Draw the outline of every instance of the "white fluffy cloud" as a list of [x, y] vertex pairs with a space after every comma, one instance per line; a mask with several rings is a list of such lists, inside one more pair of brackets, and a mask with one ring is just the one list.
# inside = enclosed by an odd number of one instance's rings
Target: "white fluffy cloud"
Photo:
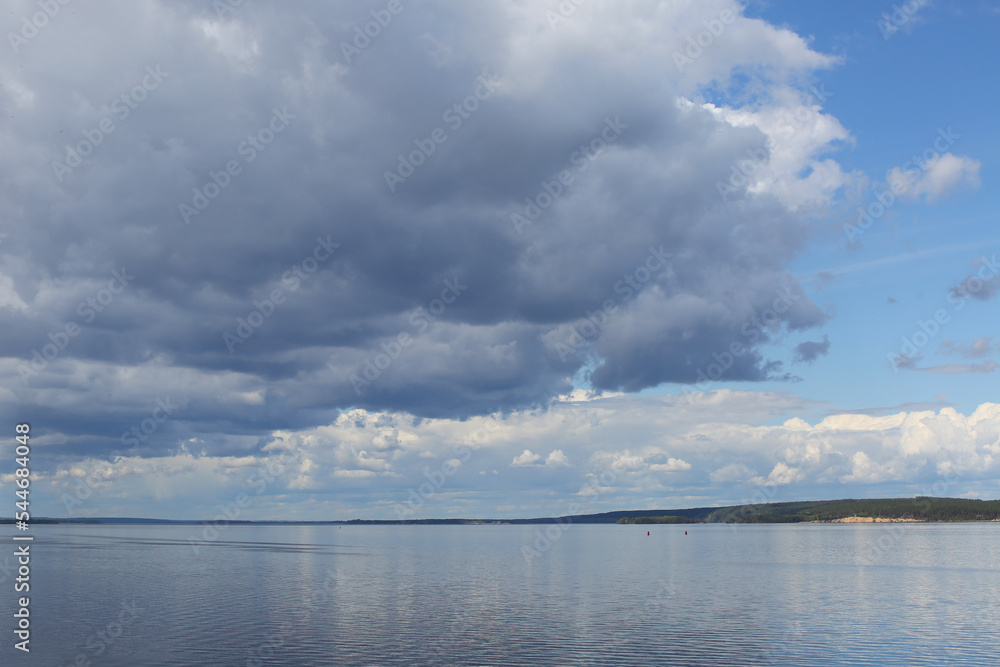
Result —
[[[492, 517], [505, 511], [509, 516], [565, 513], [569, 502], [588, 483], [600, 488], [590, 508], [594, 511], [640, 507], [666, 508], [777, 497], [779, 493], [794, 497], [865, 495], [866, 484], [897, 483], [900, 495], [919, 493], [944, 480], [948, 494], [975, 493], [1000, 473], [1000, 404], [985, 403], [968, 416], [948, 408], [876, 416], [848, 413], [832, 414], [813, 422], [791, 415], [812, 413], [817, 406], [792, 394], [720, 391], [677, 396], [566, 397], [545, 411], [524, 411], [465, 420], [419, 419], [403, 414], [352, 411], [330, 425], [295, 433], [275, 432], [262, 452], [246, 457], [210, 457], [187, 453], [157, 458], [125, 457], [114, 463], [86, 459], [37, 480], [51, 486], [53, 499], [74, 491], [85, 477], [94, 483], [94, 496], [73, 510], [76, 515], [107, 513], [115, 493], [128, 492], [138, 508], [161, 499], [181, 497], [195, 488], [211, 488], [221, 503], [243, 491], [255, 496], [254, 518], [274, 518], [272, 507], [292, 497], [298, 513], [323, 512], [331, 518], [395, 518], [390, 509], [429, 480], [437, 480], [433, 493], [423, 503], [421, 516], [455, 515]], [[247, 479], [271, 465], [272, 480], [258, 499]], [[530, 497], [529, 505], [501, 504], [497, 498]], [[527, 476], [513, 468], [529, 468], [536, 472]], [[213, 506], [207, 500], [201, 515]]]
[[536, 466], [555, 467], [566, 467], [570, 466], [569, 460], [565, 453], [560, 449], [554, 450], [545, 458], [526, 449], [522, 453], [514, 458], [511, 463], [511, 467], [531, 467]]
[[972, 187], [979, 187], [980, 183], [979, 171], [981, 164], [977, 159], [945, 153], [936, 156], [924, 163], [920, 169], [912, 168], [904, 170], [900, 167], [892, 168], [887, 175], [887, 181], [892, 191], [910, 199], [918, 199], [922, 197], [932, 201], [943, 197], [962, 184]]
[[765, 140], [759, 147], [750, 148], [732, 167], [721, 187], [726, 190], [746, 182], [749, 192], [775, 196], [791, 210], [830, 204], [838, 190], [855, 183], [861, 176], [845, 173], [837, 162], [824, 156], [829, 151], [854, 140], [835, 117], [823, 112], [823, 105], [832, 93], [816, 87], [803, 91], [785, 87], [776, 87], [767, 102], [756, 106], [735, 108], [705, 104], [706, 108], [735, 127], [751, 127], [761, 132]]
[[546, 458], [545, 465], [555, 467], [564, 467], [570, 465], [569, 459], [562, 450], [553, 450]]
[[540, 455], [532, 453], [529, 449], [525, 449], [521, 455], [515, 456], [511, 463], [511, 467], [522, 467], [539, 465], [542, 461], [542, 457]]

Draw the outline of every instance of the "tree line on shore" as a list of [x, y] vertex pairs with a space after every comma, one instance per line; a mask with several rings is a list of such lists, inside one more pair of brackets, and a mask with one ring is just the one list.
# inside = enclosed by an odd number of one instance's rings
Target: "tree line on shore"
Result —
[[643, 516], [626, 516], [619, 519], [618, 524], [736, 523], [793, 523], [813, 521], [830, 521], [852, 517], [898, 520], [933, 521], [985, 521], [1000, 520], [1000, 500], [941, 498], [919, 496], [915, 498], [874, 499], [853, 499], [767, 503], [716, 508], [700, 508], [696, 511], [687, 511], [685, 516], [672, 515], [668, 509], [660, 516], [650, 516], [647, 510]]

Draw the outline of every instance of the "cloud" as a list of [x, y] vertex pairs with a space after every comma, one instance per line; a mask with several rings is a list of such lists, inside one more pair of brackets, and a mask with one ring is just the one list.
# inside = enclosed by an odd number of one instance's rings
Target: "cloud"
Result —
[[814, 342], [808, 341], [801, 343], [795, 347], [793, 359], [793, 362], [798, 363], [804, 362], [810, 363], [819, 357], [828, 353], [830, 346], [830, 342], [827, 336], [824, 336], [823, 340]]
[[691, 469], [692, 465], [684, 460], [671, 457], [666, 457], [666, 461], [662, 463], [651, 463], [648, 468], [652, 472], [674, 472], [687, 471]]
[[553, 450], [548, 456], [543, 459], [541, 455], [533, 453], [526, 448], [521, 454], [515, 457], [510, 465], [513, 467], [540, 467], [542, 466], [555, 468], [562, 467], [567, 467], [571, 465], [565, 453], [560, 449]]
[[[676, 395], [622, 395], [579, 402], [557, 401], [547, 410], [524, 410], [460, 420], [354, 410], [325, 425], [293, 432], [276, 431], [252, 455], [216, 456], [201, 454], [198, 442], [178, 454], [142, 457], [129, 454], [111, 462], [90, 457], [38, 469], [39, 514], [65, 516], [63, 493], [73, 497], [85, 482], [94, 488], [70, 514], [76, 516], [111, 514], [162, 516], [164, 505], [186, 499], [182, 518], [214, 517], [217, 503], [231, 502], [241, 491], [255, 497], [247, 518], [397, 518], [392, 508], [433, 478], [436, 488], [421, 507], [423, 516], [537, 516], [565, 514], [582, 488], [598, 485], [601, 489], [590, 506], [596, 511], [638, 507], [662, 508], [746, 502], [762, 493], [768, 498], [844, 497], [869, 492], [867, 485], [883, 481], [900, 486], [880, 487], [878, 494], [913, 495], [941, 479], [939, 470], [952, 469], [947, 495], [963, 493], [1000, 474], [1000, 404], [984, 403], [968, 415], [947, 407], [883, 410], [881, 414], [833, 412], [820, 419], [802, 419], [824, 406], [787, 393], [719, 390]], [[546, 477], [544, 488], [537, 487], [537, 474], [524, 475], [525, 466]], [[4, 488], [14, 482], [9, 474], [0, 480]], [[269, 478], [261, 494], [255, 487]]]
[[920, 357], [918, 356], [911, 357], [905, 354], [903, 354], [895, 357], [891, 363], [892, 369], [916, 370], [916, 364], [920, 361]]
[[976, 262], [978, 269], [949, 290], [950, 299], [963, 300], [971, 297], [981, 301], [988, 301], [1000, 292], [1000, 265], [995, 254], [991, 258], [981, 257]]
[[886, 407], [873, 407], [844, 411], [844, 413], [868, 415], [871, 416], [883, 416], [900, 412], [914, 412], [935, 411], [945, 407], [955, 407], [950, 403], [948, 403], [948, 394], [943, 393], [941, 394], [935, 394], [935, 401], [919, 402], [907, 402], [896, 406]]
[[543, 460], [541, 456], [533, 453], [529, 450], [525, 449], [522, 454], [515, 457], [510, 464], [513, 467], [524, 467], [542, 465]]
[[[962, 364], [956, 363], [921, 367], [917, 365], [923, 358], [919, 356], [911, 357], [904, 354], [895, 357], [891, 366], [896, 370], [903, 370], [943, 374], [987, 373], [992, 372], [998, 367], [998, 363], [992, 360], [976, 364]], [[942, 345], [949, 342], [945, 340]]]
[[749, 192], [759, 195], [767, 194], [775, 197], [792, 210], [805, 210], [815, 206], [829, 204], [837, 191], [846, 186], [855, 184], [861, 174], [846, 174], [834, 160], [819, 157], [831, 148], [852, 143], [852, 137], [836, 118], [821, 111], [827, 94], [816, 88], [801, 92], [790, 87], [776, 86], [770, 92], [772, 103], [759, 108], [704, 105], [717, 116], [736, 127], [754, 128], [765, 135], [767, 140], [760, 148], [747, 150], [745, 158], [734, 165], [733, 175], [727, 183], [731, 185], [742, 177]]
[[548, 456], [545, 461], [545, 466], [558, 467], [565, 467], [571, 465], [567, 457], [562, 450], [553, 450]]
[[879, 483], [900, 478], [900, 473], [890, 464], [880, 464], [875, 461], [865, 452], [856, 452], [850, 459], [850, 472], [840, 477], [843, 483]]
[[805, 473], [800, 469], [790, 466], [784, 462], [777, 462], [766, 478], [762, 477], [755, 477], [749, 481], [762, 486], [775, 486], [792, 484], [800, 481], [805, 478]]
[[[65, 438], [50, 450], [56, 464], [81, 456], [111, 457], [124, 448], [120, 435], [149, 418], [157, 400], [168, 396], [183, 407], [140, 442], [138, 456], [176, 455], [184, 442], [207, 455], [251, 454], [274, 432], [316, 428], [352, 409], [460, 418], [547, 405], [584, 374], [599, 391], [638, 391], [668, 382], [692, 384], [735, 342], [746, 350], [723, 377], [753, 382], [786, 377], [766, 350], [786, 332], [810, 330], [827, 320], [788, 269], [811, 235], [801, 213], [824, 208], [849, 178], [827, 153], [851, 138], [815, 93], [798, 83], [837, 62], [792, 32], [749, 17], [731, 0], [700, 3], [589, 3], [556, 31], [532, 3], [482, 2], [475, 13], [434, 1], [409, 8], [358, 54], [344, 55], [374, 5], [307, 2], [293, 8], [245, 5], [219, 16], [210, 4], [151, 2], [95, 6], [46, 27], [46, 46], [30, 42], [31, 57], [0, 64], [5, 105], [14, 110], [0, 133], [9, 185], [0, 266], [1, 377], [16, 395], [18, 412]], [[691, 34], [725, 9], [735, 13], [726, 33], [687, 67], [670, 65]], [[753, 155], [756, 175], [721, 196], [719, 188]], [[122, 268], [135, 277], [109, 301], [109, 280]], [[108, 26], [127, 26], [128, 40], [107, 41]], [[107, 119], [115, 128], [97, 144], [89, 140]], [[42, 355], [53, 338], [67, 342], [53, 359]], [[743, 94], [750, 88], [770, 93], [751, 105]], [[532, 223], [518, 228], [513, 217], [529, 213]]]
[[913, 168], [905, 170], [897, 166], [889, 171], [886, 179], [893, 193], [912, 199], [926, 198], [933, 201], [944, 197], [957, 187], [964, 184], [977, 189], [980, 184], [979, 169], [981, 165], [979, 161], [966, 157], [959, 157], [949, 153], [935, 156], [921, 165], [922, 169]]
[[710, 473], [709, 477], [712, 482], [720, 483], [733, 482], [745, 482], [750, 479], [755, 477], [754, 471], [742, 463], [731, 463]]
[[939, 354], [954, 356], [959, 356], [972, 359], [985, 357], [994, 351], [993, 336], [987, 337], [980, 337], [968, 345], [956, 343], [949, 339], [943, 340], [938, 349]]
[[940, 365], [922, 368], [914, 368], [911, 370], [940, 374], [990, 373], [1000, 367], [996, 361], [990, 360], [985, 362], [974, 364], [960, 364], [956, 363]]

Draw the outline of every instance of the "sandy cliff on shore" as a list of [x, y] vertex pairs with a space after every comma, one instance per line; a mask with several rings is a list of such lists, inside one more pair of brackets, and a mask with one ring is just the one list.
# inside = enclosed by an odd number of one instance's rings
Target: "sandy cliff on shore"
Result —
[[902, 518], [865, 517], [852, 516], [835, 519], [827, 521], [815, 521], [818, 523], [882, 523], [907, 522], [926, 522], [922, 519]]

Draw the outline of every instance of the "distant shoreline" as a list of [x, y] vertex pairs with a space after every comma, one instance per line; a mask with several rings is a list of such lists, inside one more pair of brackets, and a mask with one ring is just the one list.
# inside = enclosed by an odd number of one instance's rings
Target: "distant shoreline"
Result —
[[[345, 526], [368, 525], [524, 525], [557, 523], [600, 524], [791, 523], [916, 523], [939, 522], [1000, 521], [1000, 500], [977, 500], [918, 496], [914, 498], [872, 499], [851, 499], [816, 501], [800, 501], [683, 509], [625, 510], [583, 515], [521, 519], [470, 519], [458, 518], [391, 520], [364, 519], [313, 521], [253, 521], [229, 520], [222, 515], [212, 519], [182, 520], [117, 517], [70, 518], [34, 518], [31, 524], [148, 525], [197, 525], [223, 523], [227, 525], [334, 525]], [[14, 524], [14, 519], [3, 518], [0, 524]]]

